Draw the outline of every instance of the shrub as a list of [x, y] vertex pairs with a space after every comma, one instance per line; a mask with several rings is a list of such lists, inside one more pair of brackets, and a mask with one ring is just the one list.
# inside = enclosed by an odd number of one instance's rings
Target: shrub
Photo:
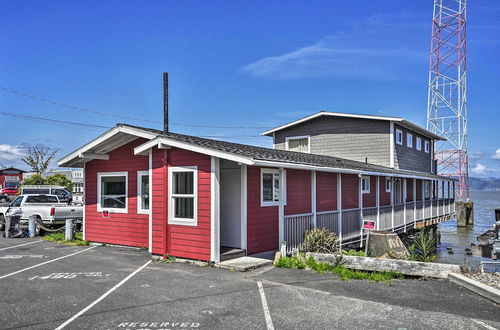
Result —
[[409, 247], [410, 257], [411, 260], [427, 262], [431, 262], [435, 261], [436, 257], [437, 247], [437, 237], [429, 230], [424, 229], [417, 234], [413, 244]]
[[300, 253], [312, 252], [321, 253], [331, 253], [335, 254], [340, 252], [340, 247], [338, 239], [335, 233], [331, 231], [327, 228], [316, 228], [306, 231], [304, 237], [304, 241], [298, 248]]

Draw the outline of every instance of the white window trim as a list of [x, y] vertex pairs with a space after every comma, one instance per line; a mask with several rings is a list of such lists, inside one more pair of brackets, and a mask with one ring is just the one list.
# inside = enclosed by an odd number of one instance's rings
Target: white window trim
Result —
[[[169, 211], [168, 223], [175, 225], [197, 226], [198, 214], [198, 166], [183, 166], [181, 167], [169, 167], [168, 184], [168, 213]], [[179, 196], [193, 197], [194, 201], [193, 206], [193, 219], [179, 218], [174, 218], [174, 210], [172, 190], [173, 176], [173, 172], [193, 172], [193, 194], [191, 195], [183, 194]]]
[[[403, 134], [402, 130], [398, 129], [395, 129], [395, 139], [397, 144], [402, 145], [403, 143]], [[400, 139], [397, 138], [400, 137]]]
[[292, 140], [305, 139], [307, 138], [308, 143], [308, 147], [306, 153], [310, 153], [310, 147], [311, 149], [310, 142], [310, 135], [306, 135], [302, 136], [295, 136], [285, 137], [285, 140], [286, 150], [289, 150], [289, 141]]
[[407, 147], [409, 148], [413, 148], [413, 134], [409, 133], [407, 133]]
[[[390, 178], [386, 178], [385, 181], [385, 191], [389, 193], [392, 191], [392, 179]], [[388, 184], [389, 182], [389, 186]]]
[[[368, 176], [363, 176], [361, 177], [362, 181], [362, 183], [365, 179], [367, 182], [367, 189], [362, 189], [362, 193], [365, 194], [370, 194], [370, 177]], [[363, 187], [363, 183], [362, 184], [361, 186]]]
[[[275, 206], [279, 206], [279, 201], [273, 202], [275, 201], [263, 201], [263, 174], [266, 173], [271, 173], [280, 175], [279, 174], [279, 169], [265, 168], [261, 168], [260, 179], [260, 197], [261, 207]], [[284, 205], [287, 205], [286, 182], [286, 176], [287, 174], [285, 169], [283, 174], [284, 178], [284, 185], [285, 189], [284, 194]]]
[[[122, 172], [98, 172], [97, 175], [97, 211], [100, 212], [107, 211], [111, 213], [128, 213], [128, 171]], [[101, 207], [101, 178], [105, 177], [109, 177], [111, 176], [125, 176], [125, 208], [105, 208]]]
[[[149, 181], [149, 170], [145, 170], [143, 171], [137, 171], [137, 213], [140, 214], [149, 214], [151, 209], [151, 196], [149, 196], [149, 209], [143, 209], [141, 206], [142, 202], [141, 198], [141, 192], [142, 176], [148, 176], [148, 183]], [[150, 193], [148, 188], [148, 190], [148, 196]]]
[[424, 143], [424, 151], [427, 153], [431, 152], [430, 151], [430, 142], [427, 140], [425, 140]]
[[420, 137], [416, 137], [416, 149], [420, 151], [422, 150], [422, 139]]

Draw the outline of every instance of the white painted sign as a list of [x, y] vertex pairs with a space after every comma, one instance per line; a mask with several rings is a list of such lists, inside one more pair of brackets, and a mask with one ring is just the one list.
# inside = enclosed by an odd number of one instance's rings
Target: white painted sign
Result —
[[153, 329], [157, 330], [180, 329], [199, 328], [201, 323], [189, 322], [122, 322], [116, 327], [124, 330], [128, 329], [147, 330]]
[[111, 275], [109, 274], [104, 274], [101, 272], [75, 272], [71, 273], [53, 273], [48, 275], [42, 276], [34, 276], [28, 279], [29, 280], [33, 280], [37, 279], [44, 280], [67, 279], [72, 279], [78, 277], [78, 276], [82, 277], [106, 277]]
[[41, 255], [7, 255], [5, 256], [1, 256], [0, 259], [19, 259], [23, 258], [36, 259], [47, 258], [47, 256]]

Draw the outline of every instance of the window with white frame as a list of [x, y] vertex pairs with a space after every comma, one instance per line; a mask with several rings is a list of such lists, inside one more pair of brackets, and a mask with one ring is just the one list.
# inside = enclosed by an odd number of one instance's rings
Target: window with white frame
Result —
[[169, 224], [190, 225], [197, 225], [197, 193], [198, 189], [197, 170], [197, 166], [191, 166], [187, 167], [173, 167], [169, 168], [169, 193], [170, 197], [169, 210]]
[[431, 152], [430, 151], [430, 142], [427, 140], [425, 140], [424, 143], [424, 151], [427, 153]]
[[98, 173], [98, 180], [97, 187], [98, 185], [97, 207], [98, 211], [109, 211], [117, 213], [126, 213], [128, 208], [128, 201], [127, 197], [128, 193], [128, 172], [105, 172], [103, 173]]
[[361, 179], [362, 193], [365, 194], [369, 194], [370, 192], [370, 177], [366, 176], [367, 177], [362, 177]]
[[275, 169], [261, 169], [261, 206], [274, 206], [279, 204], [280, 192], [280, 183], [279, 170]]
[[416, 137], [416, 149], [420, 151], [422, 150], [422, 139], [420, 137]]
[[137, 213], [149, 213], [150, 206], [149, 185], [149, 171], [138, 171], [137, 174]]
[[391, 192], [392, 190], [392, 182], [391, 178], [386, 178], [385, 183], [385, 191], [387, 192]]
[[424, 198], [428, 199], [430, 198], [431, 190], [431, 182], [429, 181], [424, 181]]
[[403, 133], [400, 129], [396, 129], [395, 131], [395, 135], [396, 143], [402, 145], [403, 143]]
[[407, 133], [407, 147], [412, 148], [413, 146], [413, 135], [411, 133]]
[[310, 136], [299, 136], [297, 137], [287, 137], [286, 140], [286, 149], [290, 151], [303, 152], [309, 153], [310, 151]]

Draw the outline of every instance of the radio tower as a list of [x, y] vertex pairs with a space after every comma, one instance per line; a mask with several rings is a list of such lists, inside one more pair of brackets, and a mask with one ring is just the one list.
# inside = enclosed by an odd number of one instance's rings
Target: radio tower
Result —
[[442, 175], [458, 177], [459, 182], [457, 196], [461, 202], [469, 199], [468, 161], [467, 146], [467, 119], [466, 76], [466, 0], [434, 0], [434, 4], [430, 53], [430, 63], [428, 92], [427, 129], [447, 139], [447, 141], [438, 141], [435, 146], [435, 156], [438, 166], [438, 173]]

